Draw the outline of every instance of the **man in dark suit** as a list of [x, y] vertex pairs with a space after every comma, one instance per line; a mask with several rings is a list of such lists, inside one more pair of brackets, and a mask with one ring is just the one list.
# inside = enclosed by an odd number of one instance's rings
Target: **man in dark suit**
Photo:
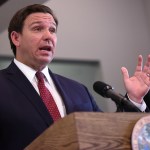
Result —
[[0, 71], [0, 131], [0, 149], [5, 150], [21, 150], [29, 144], [47, 128], [51, 125], [54, 121], [52, 117], [44, 103], [41, 98], [37, 83], [37, 79], [35, 75], [37, 71], [41, 71], [44, 75], [45, 81], [46, 86], [51, 93], [58, 108], [61, 118], [70, 113], [75, 112], [90, 111], [99, 112], [100, 110], [85, 86], [77, 82], [53, 73], [48, 69], [47, 64], [49, 64], [53, 58], [57, 41], [56, 30], [57, 32], [58, 21], [53, 12], [49, 7], [42, 5], [36, 4], [34, 5], [28, 6], [18, 11], [14, 16], [10, 22], [8, 30], [11, 47], [13, 51], [15, 57], [9, 67], [5, 69]]
[[85, 86], [77, 82], [53, 73], [49, 69], [47, 66], [52, 60], [54, 55], [57, 41], [56, 30], [57, 32], [58, 21], [52, 10], [48, 7], [43, 5], [35, 4], [26, 7], [18, 11], [11, 20], [9, 26], [8, 30], [10, 43], [15, 57], [11, 64], [5, 69], [0, 71], [0, 140], [0, 149], [5, 150], [21, 150], [29, 144], [46, 129], [52, 124], [54, 123], [54, 119], [48, 110], [45, 104], [42, 100], [40, 91], [38, 85], [39, 81], [36, 76], [36, 72], [43, 72], [44, 82], [46, 87], [50, 92], [55, 102], [61, 118], [73, 112], [80, 112], [85, 111], [92, 112], [100, 112], [100, 110]]

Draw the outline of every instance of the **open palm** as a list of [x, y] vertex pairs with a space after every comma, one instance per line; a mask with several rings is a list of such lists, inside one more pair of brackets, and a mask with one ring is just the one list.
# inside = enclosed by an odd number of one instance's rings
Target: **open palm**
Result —
[[124, 67], [121, 68], [123, 76], [123, 79], [126, 90], [129, 97], [129, 98], [138, 103], [141, 103], [143, 99], [144, 96], [146, 95], [150, 88], [150, 76], [149, 78], [150, 70], [150, 55], [149, 55], [145, 64], [143, 68], [143, 64], [142, 66], [143, 62], [143, 59], [141, 55], [139, 55], [138, 60], [138, 64], [137, 64], [135, 72], [133, 76], [131, 77], [129, 77], [128, 70]]

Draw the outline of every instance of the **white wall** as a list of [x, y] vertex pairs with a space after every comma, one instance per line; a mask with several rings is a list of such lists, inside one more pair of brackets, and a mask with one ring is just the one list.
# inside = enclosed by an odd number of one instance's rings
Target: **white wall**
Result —
[[[124, 94], [125, 92], [123, 85], [121, 73], [120, 68], [125, 65], [129, 70], [130, 75], [132, 75], [137, 61], [137, 56], [142, 53], [145, 57], [149, 52], [150, 44], [149, 27], [148, 25], [144, 2], [143, 0], [78, 0], [54, 0], [44, 3], [54, 9], [59, 19], [60, 23], [58, 33], [58, 44], [56, 57], [63, 58], [93, 59], [99, 60], [101, 64], [101, 68], [102, 78], [98, 79], [104, 81], [114, 86], [117, 92]], [[113, 111], [115, 108], [111, 101], [108, 99], [108, 110]]]
[[[100, 62], [101, 68], [99, 72], [102, 75], [96, 80], [101, 80], [114, 86], [116, 91], [125, 94], [120, 68], [125, 65], [128, 69], [131, 76], [132, 75], [137, 61], [137, 57], [140, 53], [145, 56], [149, 53], [150, 45], [150, 34], [148, 16], [148, 11], [147, 11], [149, 4], [147, 0], [52, 0], [44, 3], [46, 5], [50, 6], [55, 12], [58, 17], [59, 21], [58, 36], [58, 43], [56, 55], [56, 58], [60, 58], [88, 60], [99, 60]], [[7, 31], [5, 30], [0, 33], [0, 54], [5, 55], [10, 55], [12, 54], [8, 44], [7, 35]], [[113, 102], [109, 100], [104, 100], [107, 104], [106, 111], [115, 111], [115, 106]]]

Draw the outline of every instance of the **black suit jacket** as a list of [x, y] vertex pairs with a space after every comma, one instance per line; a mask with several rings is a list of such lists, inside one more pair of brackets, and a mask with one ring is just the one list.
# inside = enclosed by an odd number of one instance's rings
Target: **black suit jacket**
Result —
[[144, 98], [144, 100], [147, 106], [146, 111], [146, 112], [150, 112], [150, 90]]
[[[32, 85], [24, 75], [12, 61], [9, 67], [5, 69], [0, 71], [0, 149], [5, 150], [21, 150], [29, 144], [47, 128], [53, 123], [53, 121], [46, 108], [40, 97]], [[49, 72], [64, 102], [66, 109], [67, 115], [73, 112], [90, 111], [100, 111], [100, 110], [91, 96], [86, 87], [79, 83], [59, 75], [53, 74], [50, 70]]]
[[[118, 110], [117, 108], [118, 113], [120, 111], [123, 112], [121, 111], [126, 112], [141, 112], [141, 110], [140, 110], [131, 102], [130, 101], [127, 95], [127, 93], [125, 96], [129, 102], [129, 104], [127, 105], [121, 105], [119, 106], [118, 104]], [[150, 91], [145, 95], [144, 100], [145, 102], [147, 107], [146, 108], [145, 112], [150, 112]]]

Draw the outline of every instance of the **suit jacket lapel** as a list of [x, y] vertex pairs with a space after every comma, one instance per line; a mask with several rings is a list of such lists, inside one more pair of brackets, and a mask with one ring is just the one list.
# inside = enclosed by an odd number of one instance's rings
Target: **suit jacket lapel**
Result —
[[49, 69], [49, 72], [55, 84], [58, 91], [62, 98], [65, 105], [66, 111], [67, 115], [68, 114], [74, 111], [74, 106], [72, 102], [68, 96], [65, 90], [64, 89], [63, 85], [62, 85], [60, 80], [59, 80], [55, 74], [53, 74]]
[[26, 98], [26, 99], [30, 101], [30, 102], [35, 108], [39, 113], [44, 120], [48, 125], [52, 123], [53, 123], [53, 121], [47, 110], [46, 108], [45, 110], [45, 106], [40, 97], [32, 85], [24, 75], [14, 63], [13, 61], [10, 66], [6, 69], [7, 73], [7, 77], [18, 89]]

